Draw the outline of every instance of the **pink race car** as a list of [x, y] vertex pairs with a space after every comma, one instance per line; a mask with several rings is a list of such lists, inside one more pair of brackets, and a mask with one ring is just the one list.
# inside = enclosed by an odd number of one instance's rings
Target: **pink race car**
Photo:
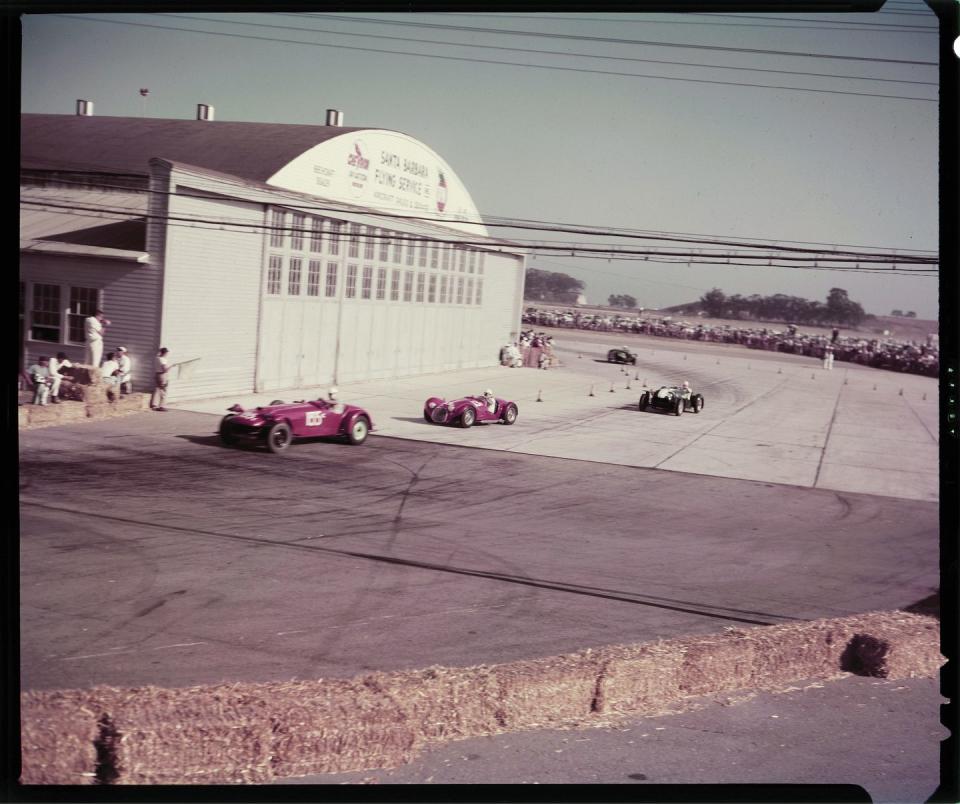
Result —
[[447, 402], [443, 398], [433, 397], [426, 400], [423, 413], [426, 422], [441, 424], [456, 424], [467, 429], [477, 422], [481, 423], [498, 421], [510, 426], [517, 420], [518, 408], [514, 402], [494, 397], [489, 391], [481, 395], [471, 396]]
[[314, 437], [344, 437], [350, 444], [357, 445], [364, 443], [370, 431], [374, 429], [369, 413], [361, 408], [320, 398], [316, 400], [285, 403], [281, 400], [274, 400], [271, 404], [246, 411], [238, 403], [227, 409], [232, 412], [223, 417], [219, 426], [219, 435], [224, 445], [234, 445], [241, 442], [263, 442], [272, 453], [279, 453], [285, 450], [295, 438]]

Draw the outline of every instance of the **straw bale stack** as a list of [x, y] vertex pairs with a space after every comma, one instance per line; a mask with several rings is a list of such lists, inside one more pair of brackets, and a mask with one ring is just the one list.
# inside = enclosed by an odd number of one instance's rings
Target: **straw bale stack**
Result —
[[21, 736], [22, 760], [20, 780], [22, 784], [33, 785], [62, 784], [78, 785], [95, 784], [98, 765], [97, 745], [100, 735], [100, 719], [102, 715], [93, 695], [86, 691], [30, 691], [21, 695]]
[[271, 703], [255, 683], [179, 689], [166, 689], [151, 687], [115, 691], [105, 703], [116, 738], [112, 747], [116, 782], [124, 784], [203, 784], [264, 782], [271, 778], [270, 747], [272, 738]]
[[685, 654], [683, 648], [672, 641], [660, 641], [652, 643], [643, 643], [632, 645], [611, 646], [601, 650], [603, 664], [597, 683], [593, 708], [597, 713], [625, 712], [657, 712], [681, 696], [681, 681]]
[[375, 674], [358, 679], [310, 681], [263, 685], [263, 691], [269, 699], [273, 723], [271, 771], [276, 777], [284, 777], [361, 770], [399, 765], [410, 761], [415, 753], [416, 723], [410, 720], [404, 708], [385, 691], [381, 683], [384, 674]]
[[854, 664], [847, 669], [857, 674], [892, 679], [935, 676], [945, 661], [938, 648], [939, 629], [937, 621], [923, 615], [901, 612], [886, 612], [863, 617], [864, 622], [852, 625], [855, 631], [849, 642], [850, 653], [845, 657]]

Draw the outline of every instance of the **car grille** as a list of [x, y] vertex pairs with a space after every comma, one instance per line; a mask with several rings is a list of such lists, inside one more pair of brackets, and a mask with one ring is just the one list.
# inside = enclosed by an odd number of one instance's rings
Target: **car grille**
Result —
[[447, 421], [449, 415], [449, 411], [445, 405], [438, 405], [431, 411], [430, 415], [433, 422], [438, 423], [443, 423]]

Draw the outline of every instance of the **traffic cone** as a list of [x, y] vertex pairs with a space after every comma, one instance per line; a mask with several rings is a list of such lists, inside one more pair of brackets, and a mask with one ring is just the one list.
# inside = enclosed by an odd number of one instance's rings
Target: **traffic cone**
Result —
[[538, 391], [538, 397], [536, 401], [538, 402], [542, 402], [542, 389], [541, 389], [539, 390]]
[[588, 395], [588, 396], [592, 397], [596, 396], [594, 394], [594, 387], [592, 384], [590, 387], [590, 391]]
[[815, 380], [815, 374], [811, 374], [811, 379], [814, 380]]
[[873, 386], [873, 390], [875, 391], [877, 390], [877, 386], [875, 383]]
[[924, 402], [925, 401], [927, 400], [927, 395], [928, 394], [924, 393], [922, 398]]
[[782, 374], [782, 368], [779, 368], [778, 366], [778, 374]]
[[900, 388], [899, 393], [898, 395], [903, 396], [903, 388]]
[[683, 360], [687, 360], [687, 356], [685, 353], [683, 356]]
[[614, 385], [611, 381], [609, 392], [613, 393], [615, 392]]
[[625, 387], [626, 390], [630, 390], [631, 388], [630, 382], [630, 378], [628, 377], [626, 386]]

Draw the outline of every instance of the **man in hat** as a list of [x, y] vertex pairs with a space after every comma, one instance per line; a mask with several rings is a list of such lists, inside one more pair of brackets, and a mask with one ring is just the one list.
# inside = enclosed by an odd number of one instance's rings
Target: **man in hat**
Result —
[[119, 384], [121, 395], [130, 394], [132, 390], [132, 360], [125, 346], [118, 346], [115, 351], [119, 370]]
[[49, 369], [49, 358], [46, 356], [40, 356], [36, 364], [29, 367], [28, 374], [34, 387], [33, 404], [42, 405], [46, 405], [48, 400], [49, 393], [52, 380]]
[[155, 387], [151, 399], [150, 408], [159, 412], [163, 412], [167, 409], [162, 405], [165, 401], [169, 380], [170, 363], [167, 356], [169, 352], [168, 348], [162, 347], [159, 350], [155, 359]]

